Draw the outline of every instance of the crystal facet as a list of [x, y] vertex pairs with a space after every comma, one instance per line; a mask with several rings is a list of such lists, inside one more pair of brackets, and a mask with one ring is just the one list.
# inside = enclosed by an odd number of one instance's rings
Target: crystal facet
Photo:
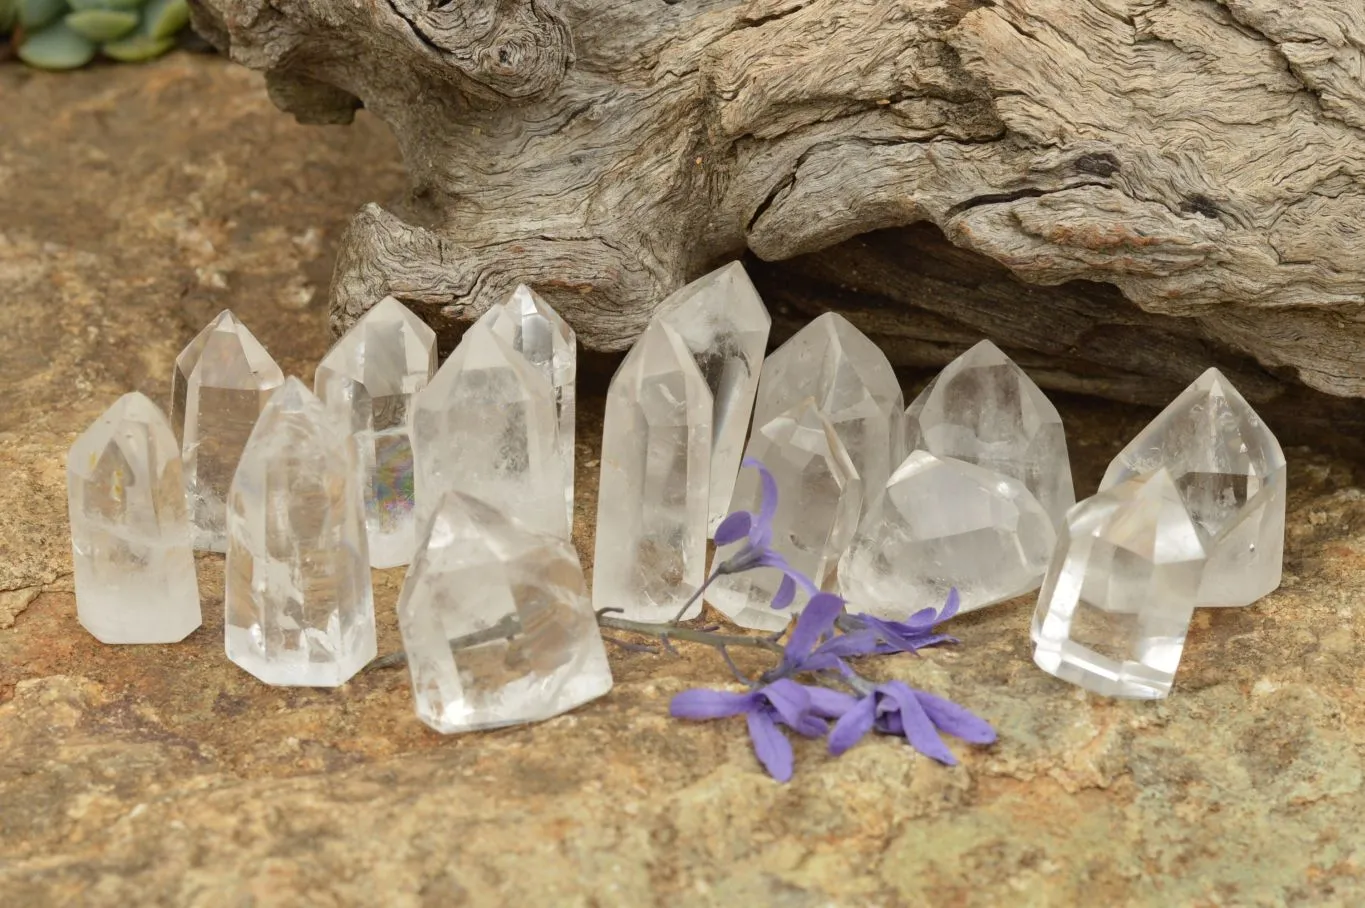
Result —
[[906, 413], [907, 451], [925, 450], [937, 456], [955, 458], [1021, 480], [1060, 528], [1075, 497], [1064, 429], [1058, 411], [1028, 375], [990, 341], [982, 341], [947, 365], [911, 404]]
[[1068, 515], [1068, 525], [1053, 557], [1032, 622], [1035, 662], [1046, 672], [1105, 696], [1147, 699], [1166, 697], [1180, 659], [1206, 558], [1201, 535], [1190, 518], [1168, 473], [1163, 469], [1147, 476], [1130, 479], [1077, 505]]
[[323, 404], [297, 379], [291, 378], [271, 397], [248, 441], [229, 493], [225, 605], [226, 650], [230, 660], [261, 680], [273, 685], [336, 686], [345, 682], [376, 655], [376, 636], [363, 501], [355, 439], [332, 420]]
[[1057, 538], [1052, 521], [1031, 493], [1018, 480], [969, 464], [920, 451], [912, 453], [894, 473], [883, 492], [866, 510], [857, 532], [839, 567], [840, 588], [854, 610], [899, 620], [922, 608], [941, 605], [951, 588], [958, 588], [963, 613], [1037, 590]]
[[557, 425], [552, 387], [544, 375], [483, 323], [474, 323], [429, 384], [415, 399], [411, 416], [418, 490], [417, 525], [426, 527], [440, 498], [450, 491], [471, 493], [533, 528], [567, 538], [570, 532], [565, 512], [562, 465], [556, 449]]
[[285, 381], [281, 370], [261, 344], [231, 311], [224, 310], [184, 348], [177, 358], [172, 384], [171, 422], [181, 441], [185, 480], [195, 549], [222, 552], [226, 549], [225, 502], [242, 450], [269, 395]]
[[556, 452], [563, 468], [566, 518], [571, 528], [573, 521], [574, 494], [576, 337], [574, 331], [538, 294], [523, 285], [518, 286], [506, 303], [491, 307], [480, 319], [492, 333], [502, 338], [513, 349], [519, 352], [550, 381], [557, 420]]
[[[755, 431], [750, 440], [745, 456], [762, 462], [773, 475], [779, 491], [771, 547], [823, 589], [829, 588], [839, 559], [855, 532], [862, 503], [861, 483], [840, 439], [811, 397]], [[775, 610], [770, 606], [783, 575], [772, 569], [758, 569], [719, 577], [708, 590], [707, 599], [739, 626], [772, 631], [782, 630], [800, 609]], [[762, 495], [757, 470], [741, 472], [730, 510], [760, 511]], [[733, 552], [721, 551], [715, 556], [722, 561]]]
[[361, 483], [365, 496], [367, 530], [371, 562], [375, 568], [408, 564], [416, 547], [412, 448], [407, 425], [407, 413], [414, 395], [427, 385], [436, 368], [436, 333], [398, 301], [389, 296], [370, 308], [329, 351], [316, 370], [314, 389], [338, 426], [347, 427], [355, 436], [359, 454]]
[[[620, 608], [626, 618], [649, 621], [670, 620], [704, 581], [709, 489], [711, 395], [688, 349], [672, 327], [656, 320], [642, 334], [615, 374], [608, 393], [604, 420], [594, 566], [593, 608]], [[692, 617], [700, 612], [700, 601], [687, 612]]]
[[1206, 537], [1207, 560], [1197, 602], [1198, 606], [1245, 606], [1277, 589], [1281, 581], [1285, 527], [1287, 469], [1279, 442], [1245, 400], [1217, 369], [1210, 368], [1158, 415], [1111, 463], [1099, 488], [1108, 490], [1132, 477], [1166, 467], [1191, 517]]
[[124, 395], [74, 442], [67, 459], [67, 477], [78, 621], [103, 643], [167, 643], [180, 641], [201, 625], [201, 614], [178, 446], [168, 420], [151, 400], [138, 392]]
[[900, 385], [888, 360], [877, 345], [839, 314], [829, 312], [819, 316], [768, 357], [762, 371], [753, 424], [764, 425], [809, 397], [813, 397], [838, 434], [862, 482], [866, 501], [871, 501], [881, 490], [901, 454], [903, 443], [903, 401]]
[[450, 493], [438, 504], [424, 541], [408, 572], [397, 608], [419, 718], [439, 732], [451, 733], [546, 719], [607, 693], [613, 682], [576, 551], [564, 537], [535, 531], [490, 505], [461, 493]]
[[712, 457], [710, 470], [709, 527], [711, 533], [728, 512], [749, 427], [772, 319], [742, 265], [734, 261], [690, 283], [666, 298], [655, 316], [675, 329], [691, 352], [713, 396]]

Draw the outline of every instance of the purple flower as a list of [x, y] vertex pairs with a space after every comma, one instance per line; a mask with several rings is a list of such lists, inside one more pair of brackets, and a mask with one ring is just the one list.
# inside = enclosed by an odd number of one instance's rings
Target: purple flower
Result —
[[679, 718], [699, 720], [745, 715], [756, 755], [769, 774], [779, 781], [790, 781], [794, 766], [792, 746], [778, 725], [786, 725], [805, 737], [820, 737], [829, 730], [822, 716], [842, 715], [848, 707], [833, 691], [803, 686], [789, 679], [781, 679], [756, 690], [743, 693], [698, 689], [685, 691], [675, 696], [670, 705], [670, 715]]
[[898, 680], [875, 685], [872, 691], [845, 710], [839, 718], [829, 736], [829, 752], [840, 755], [872, 730], [904, 738], [917, 751], [947, 765], [956, 765], [957, 761], [940, 736], [942, 732], [975, 744], [988, 744], [996, 741], [996, 734], [990, 724], [963, 707], [940, 697], [913, 689]]
[[960, 597], [957, 588], [952, 588], [949, 592], [941, 611], [930, 607], [920, 610], [903, 622], [891, 621], [863, 613], [851, 617], [847, 624], [855, 628], [859, 628], [876, 636], [881, 642], [872, 652], [883, 654], [914, 651], [920, 648], [947, 642], [959, 642], [953, 636], [933, 633], [934, 626], [954, 616], [958, 612]]
[[[844, 609], [844, 599], [832, 593], [818, 592], [811, 596], [805, 608], [798, 617], [785, 645], [782, 661], [771, 673], [771, 677], [785, 677], [799, 672], [837, 669], [842, 666], [842, 657], [870, 653], [878, 641], [871, 635], [863, 634], [856, 640], [849, 635], [834, 636], [834, 626]], [[864, 641], [868, 644], [865, 648], [860, 646]]]
[[744, 547], [715, 568], [715, 574], [731, 574], [762, 567], [774, 568], [782, 572], [784, 577], [772, 602], [773, 609], [785, 609], [794, 599], [798, 585], [811, 595], [818, 592], [816, 585], [801, 572], [791, 566], [784, 557], [771, 548], [773, 529], [772, 525], [778, 505], [778, 491], [775, 478], [761, 462], [752, 458], [746, 458], [742, 465], [759, 470], [762, 490], [761, 506], [758, 515], [748, 511], [735, 511], [728, 515], [717, 528], [713, 538], [718, 547], [745, 540]]

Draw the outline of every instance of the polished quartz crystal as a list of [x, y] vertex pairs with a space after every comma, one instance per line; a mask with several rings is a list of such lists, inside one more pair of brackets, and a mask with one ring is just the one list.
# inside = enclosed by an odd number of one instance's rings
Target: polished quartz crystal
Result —
[[[745, 456], [763, 463], [772, 474], [778, 490], [777, 509], [773, 519], [771, 548], [823, 589], [832, 589], [834, 571], [856, 528], [862, 502], [861, 483], [840, 439], [811, 397], [754, 432]], [[762, 568], [718, 577], [708, 590], [705, 598], [741, 627], [775, 631], [783, 629], [799, 606], [778, 611], [770, 606], [784, 575], [777, 570]], [[741, 472], [730, 509], [759, 513], [762, 505], [761, 483], [756, 469]], [[715, 557], [722, 561], [735, 552], [722, 548]]]
[[713, 531], [728, 512], [752, 413], [771, 323], [770, 315], [741, 264], [736, 260], [673, 292], [660, 306], [656, 317], [675, 329], [692, 354], [713, 396], [712, 446], [709, 532]]
[[[637, 341], [610, 383], [604, 421], [594, 563], [593, 608], [619, 608], [626, 618], [648, 621], [669, 621], [703, 582], [706, 552], [711, 446], [711, 395], [687, 347], [675, 331], [664, 322], [653, 321]], [[700, 602], [689, 609], [688, 617], [700, 612]]]
[[1246, 606], [1276, 589], [1280, 585], [1284, 548], [1287, 469], [1279, 442], [1246, 401], [1217, 369], [1210, 368], [1152, 421], [1111, 463], [1099, 488], [1106, 491], [1135, 476], [1166, 467], [1196, 525], [1205, 534], [1208, 557], [1197, 602], [1199, 606]]
[[138, 392], [124, 395], [74, 442], [67, 459], [68, 502], [72, 540], [77, 613], [80, 624], [103, 643], [166, 643], [180, 641], [201, 625], [201, 613], [178, 445], [167, 419], [153, 402]]
[[604, 694], [612, 687], [612, 678], [576, 551], [563, 536], [536, 531], [479, 500], [458, 492], [447, 495], [437, 506], [423, 542], [409, 570], [398, 605], [398, 618], [419, 718], [438, 732], [451, 733], [548, 719]]
[[226, 651], [231, 661], [268, 684], [331, 687], [345, 682], [376, 655], [376, 630], [356, 441], [334, 422], [323, 404], [298, 379], [290, 378], [270, 399], [249, 439], [229, 493], [225, 604]]
[[920, 451], [912, 453], [892, 476], [883, 493], [866, 510], [858, 530], [838, 569], [841, 589], [853, 612], [864, 611], [882, 618], [903, 619], [922, 608], [941, 605], [952, 587], [959, 591], [963, 613], [1037, 590], [1057, 538], [1052, 521], [1033, 495], [1018, 480], [969, 464]]
[[1104, 696], [1149, 699], [1167, 696], [1179, 663], [1205, 563], [1202, 535], [1190, 518], [1168, 473], [1162, 468], [1155, 473], [1129, 479], [1077, 505], [1068, 516], [1068, 525], [1054, 555], [1036, 607], [1032, 627], [1036, 663], [1046, 672]]
[[983, 340], [946, 366], [906, 410], [907, 451], [925, 450], [939, 457], [949, 457], [984, 467], [1022, 481], [1060, 528], [1067, 510], [1076, 502], [1064, 429], [1057, 409], [1023, 370], [990, 341]]
[[171, 423], [182, 445], [183, 466], [195, 549], [223, 552], [226, 546], [225, 500], [243, 448], [267, 399], [285, 381], [281, 370], [259, 342], [231, 311], [224, 310], [184, 348], [177, 358], [172, 384]]
[[427, 385], [436, 368], [436, 333], [397, 300], [388, 296], [365, 313], [326, 355], [316, 370], [314, 389], [338, 426], [346, 427], [356, 438], [362, 487], [365, 495], [367, 528], [371, 562], [375, 568], [408, 564], [416, 545], [413, 459], [406, 414], [416, 393]]

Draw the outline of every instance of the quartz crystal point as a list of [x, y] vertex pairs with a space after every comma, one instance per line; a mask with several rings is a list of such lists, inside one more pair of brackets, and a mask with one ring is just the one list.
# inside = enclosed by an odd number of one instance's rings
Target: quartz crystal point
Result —
[[517, 287], [506, 303], [490, 307], [479, 320], [520, 354], [550, 382], [555, 409], [557, 429], [555, 448], [562, 467], [567, 526], [572, 527], [574, 499], [576, 336], [571, 327], [538, 294], [523, 285]]
[[1064, 429], [1057, 409], [1023, 370], [990, 341], [983, 340], [946, 366], [921, 393], [906, 411], [907, 451], [925, 450], [939, 457], [950, 457], [1019, 479], [1037, 499], [1059, 528], [1068, 509], [1076, 503]]
[[[605, 408], [594, 564], [593, 608], [619, 608], [626, 618], [647, 621], [670, 621], [704, 580], [709, 492], [711, 394], [687, 347], [673, 328], [654, 320], [637, 341], [611, 381]], [[689, 617], [700, 613], [700, 600], [688, 610]]]
[[167, 419], [153, 402], [138, 392], [124, 395], [74, 442], [67, 460], [68, 496], [78, 620], [92, 634], [103, 643], [170, 643], [183, 639], [201, 625], [201, 612], [187, 515], [179, 449]]
[[480, 500], [458, 492], [449, 494], [437, 505], [424, 540], [408, 572], [398, 606], [398, 617], [419, 718], [439, 732], [452, 733], [546, 719], [607, 693], [613, 680], [575, 549], [563, 536], [536, 531]]
[[827, 313], [818, 317], [767, 358], [762, 371], [753, 423], [762, 426], [812, 396], [839, 436], [861, 480], [868, 502], [880, 491], [900, 457], [903, 444], [903, 401], [900, 385], [888, 360], [876, 344], [839, 314]]
[[406, 417], [414, 395], [427, 385], [436, 368], [436, 334], [399, 301], [389, 296], [372, 307], [330, 350], [316, 370], [314, 388], [336, 425], [345, 427], [356, 437], [361, 483], [364, 493], [371, 566], [384, 568], [408, 564], [416, 545], [412, 448]]
[[1166, 467], [1194, 523], [1205, 534], [1208, 556], [1197, 602], [1197, 606], [1245, 606], [1277, 589], [1282, 573], [1286, 504], [1286, 463], [1278, 441], [1245, 400], [1218, 370], [1211, 367], [1159, 414], [1111, 463], [1099, 488], [1108, 490], [1132, 477]]
[[693, 356], [714, 398], [709, 504], [709, 533], [727, 516], [751, 418], [771, 322], [770, 315], [741, 264], [734, 261], [677, 290], [661, 304], [656, 317], [675, 329]]
[[1068, 524], [1053, 556], [1032, 622], [1035, 661], [1044, 671], [1104, 696], [1149, 699], [1167, 696], [1180, 659], [1206, 561], [1201, 534], [1192, 521], [1169, 474], [1163, 469], [1144, 477], [1132, 478], [1079, 504], [1068, 515]]
[[226, 649], [230, 660], [267, 684], [328, 687], [342, 684], [376, 655], [376, 636], [363, 501], [355, 439], [333, 421], [323, 404], [298, 380], [291, 377], [270, 399], [249, 439], [229, 493], [225, 605]]
[[471, 493], [533, 528], [568, 538], [570, 528], [565, 515], [564, 474], [556, 447], [558, 434], [552, 386], [546, 377], [482, 322], [472, 326], [426, 388], [417, 395], [411, 415], [418, 495], [418, 526], [426, 526], [439, 499], [450, 491]]
[[838, 566], [841, 589], [852, 611], [864, 611], [879, 617], [900, 620], [925, 607], [941, 605], [951, 588], [958, 588], [962, 613], [1023, 595], [1038, 588], [1057, 538], [1052, 521], [1033, 495], [1018, 480], [969, 464], [920, 451], [912, 453], [898, 468], [879, 497], [867, 508], [854, 539]]
[[[823, 589], [831, 588], [834, 571], [856, 528], [862, 502], [861, 483], [841, 441], [812, 398], [753, 432], [745, 456], [762, 462], [774, 476], [779, 494], [770, 547]], [[739, 626], [770, 631], [780, 631], [800, 609], [775, 610], [770, 606], [784, 574], [762, 568], [720, 577], [708, 588], [707, 599]], [[759, 513], [762, 502], [761, 482], [757, 470], [742, 471], [730, 509]], [[722, 561], [734, 552], [720, 551], [715, 557]]]
[[177, 358], [172, 384], [171, 422], [181, 441], [183, 465], [195, 549], [222, 552], [226, 549], [225, 502], [242, 450], [269, 395], [285, 381], [281, 370], [261, 344], [231, 311], [224, 310], [184, 348]]

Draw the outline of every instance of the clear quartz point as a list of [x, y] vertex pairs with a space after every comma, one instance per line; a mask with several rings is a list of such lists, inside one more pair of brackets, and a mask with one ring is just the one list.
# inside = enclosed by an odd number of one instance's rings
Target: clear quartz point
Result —
[[1068, 525], [1054, 553], [1033, 619], [1034, 660], [1043, 671], [1102, 695], [1145, 700], [1167, 696], [1179, 663], [1205, 563], [1202, 535], [1187, 513], [1170, 475], [1163, 468], [1153, 474], [1129, 479], [1077, 505], [1068, 515]]
[[397, 300], [388, 296], [366, 312], [332, 348], [318, 366], [313, 387], [338, 426], [346, 427], [356, 438], [362, 487], [364, 491], [371, 566], [382, 568], [408, 564], [416, 545], [414, 468], [407, 416], [414, 395], [427, 385], [436, 368], [436, 333]]
[[[593, 608], [618, 608], [629, 620], [670, 621], [704, 580], [709, 493], [711, 395], [687, 347], [673, 328], [656, 320], [642, 334], [615, 374], [608, 392], [604, 419], [594, 563]], [[690, 618], [700, 613], [700, 600], [687, 611]]]
[[742, 265], [736, 260], [688, 284], [663, 300], [655, 317], [674, 328], [692, 354], [714, 400], [708, 533], [712, 533], [728, 512], [748, 431], [771, 324], [768, 312]]
[[74, 442], [67, 459], [68, 502], [72, 539], [77, 612], [80, 623], [101, 642], [140, 644], [177, 642], [201, 625], [201, 613], [178, 445], [168, 420], [153, 402], [139, 392], [124, 395]]
[[271, 685], [333, 687], [344, 683], [376, 655], [376, 633], [363, 502], [355, 440], [333, 421], [323, 404], [298, 380], [292, 377], [271, 397], [245, 448], [229, 494], [225, 603], [226, 651], [230, 661]]
[[925, 450], [935, 455], [965, 461], [1022, 481], [1060, 528], [1075, 497], [1064, 428], [1058, 411], [1026, 373], [989, 340], [983, 340], [947, 365], [911, 404], [906, 413], [907, 451]]
[[[773, 475], [779, 494], [773, 523], [772, 548], [822, 589], [831, 589], [838, 560], [854, 535], [862, 502], [861, 483], [840, 439], [811, 397], [754, 432], [745, 456], [762, 462]], [[772, 569], [760, 568], [719, 577], [708, 589], [706, 599], [741, 627], [772, 631], [782, 630], [801, 608], [775, 610], [770, 606], [784, 574]], [[757, 470], [742, 470], [730, 509], [759, 513], [762, 503], [761, 481]], [[741, 542], [716, 553], [717, 562], [733, 555], [745, 543]]]
[[900, 620], [925, 607], [941, 605], [952, 587], [958, 589], [963, 613], [1025, 594], [1038, 589], [1057, 537], [1051, 520], [1033, 495], [1018, 480], [969, 464], [920, 451], [912, 453], [896, 470], [882, 493], [866, 510], [856, 534], [839, 565], [839, 582], [851, 611]]
[[451, 493], [438, 503], [423, 542], [406, 576], [397, 611], [419, 719], [441, 733], [452, 733], [541, 720], [566, 711], [606, 693], [613, 686], [605, 650], [586, 591], [584, 575], [574, 548], [563, 536], [536, 531], [486, 503], [462, 493]]
[[226, 550], [225, 501], [242, 451], [260, 413], [273, 391], [285, 381], [282, 372], [266, 350], [230, 310], [224, 310], [184, 348], [177, 358], [172, 383], [171, 423], [181, 442], [184, 474], [195, 549], [219, 552]]
[[1211, 367], [1184, 391], [1125, 447], [1109, 466], [1099, 488], [1106, 491], [1135, 476], [1166, 467], [1194, 523], [1205, 533], [1208, 556], [1197, 602], [1198, 606], [1245, 606], [1274, 591], [1281, 582], [1285, 528], [1287, 468], [1279, 442], [1246, 401], [1217, 369]]

